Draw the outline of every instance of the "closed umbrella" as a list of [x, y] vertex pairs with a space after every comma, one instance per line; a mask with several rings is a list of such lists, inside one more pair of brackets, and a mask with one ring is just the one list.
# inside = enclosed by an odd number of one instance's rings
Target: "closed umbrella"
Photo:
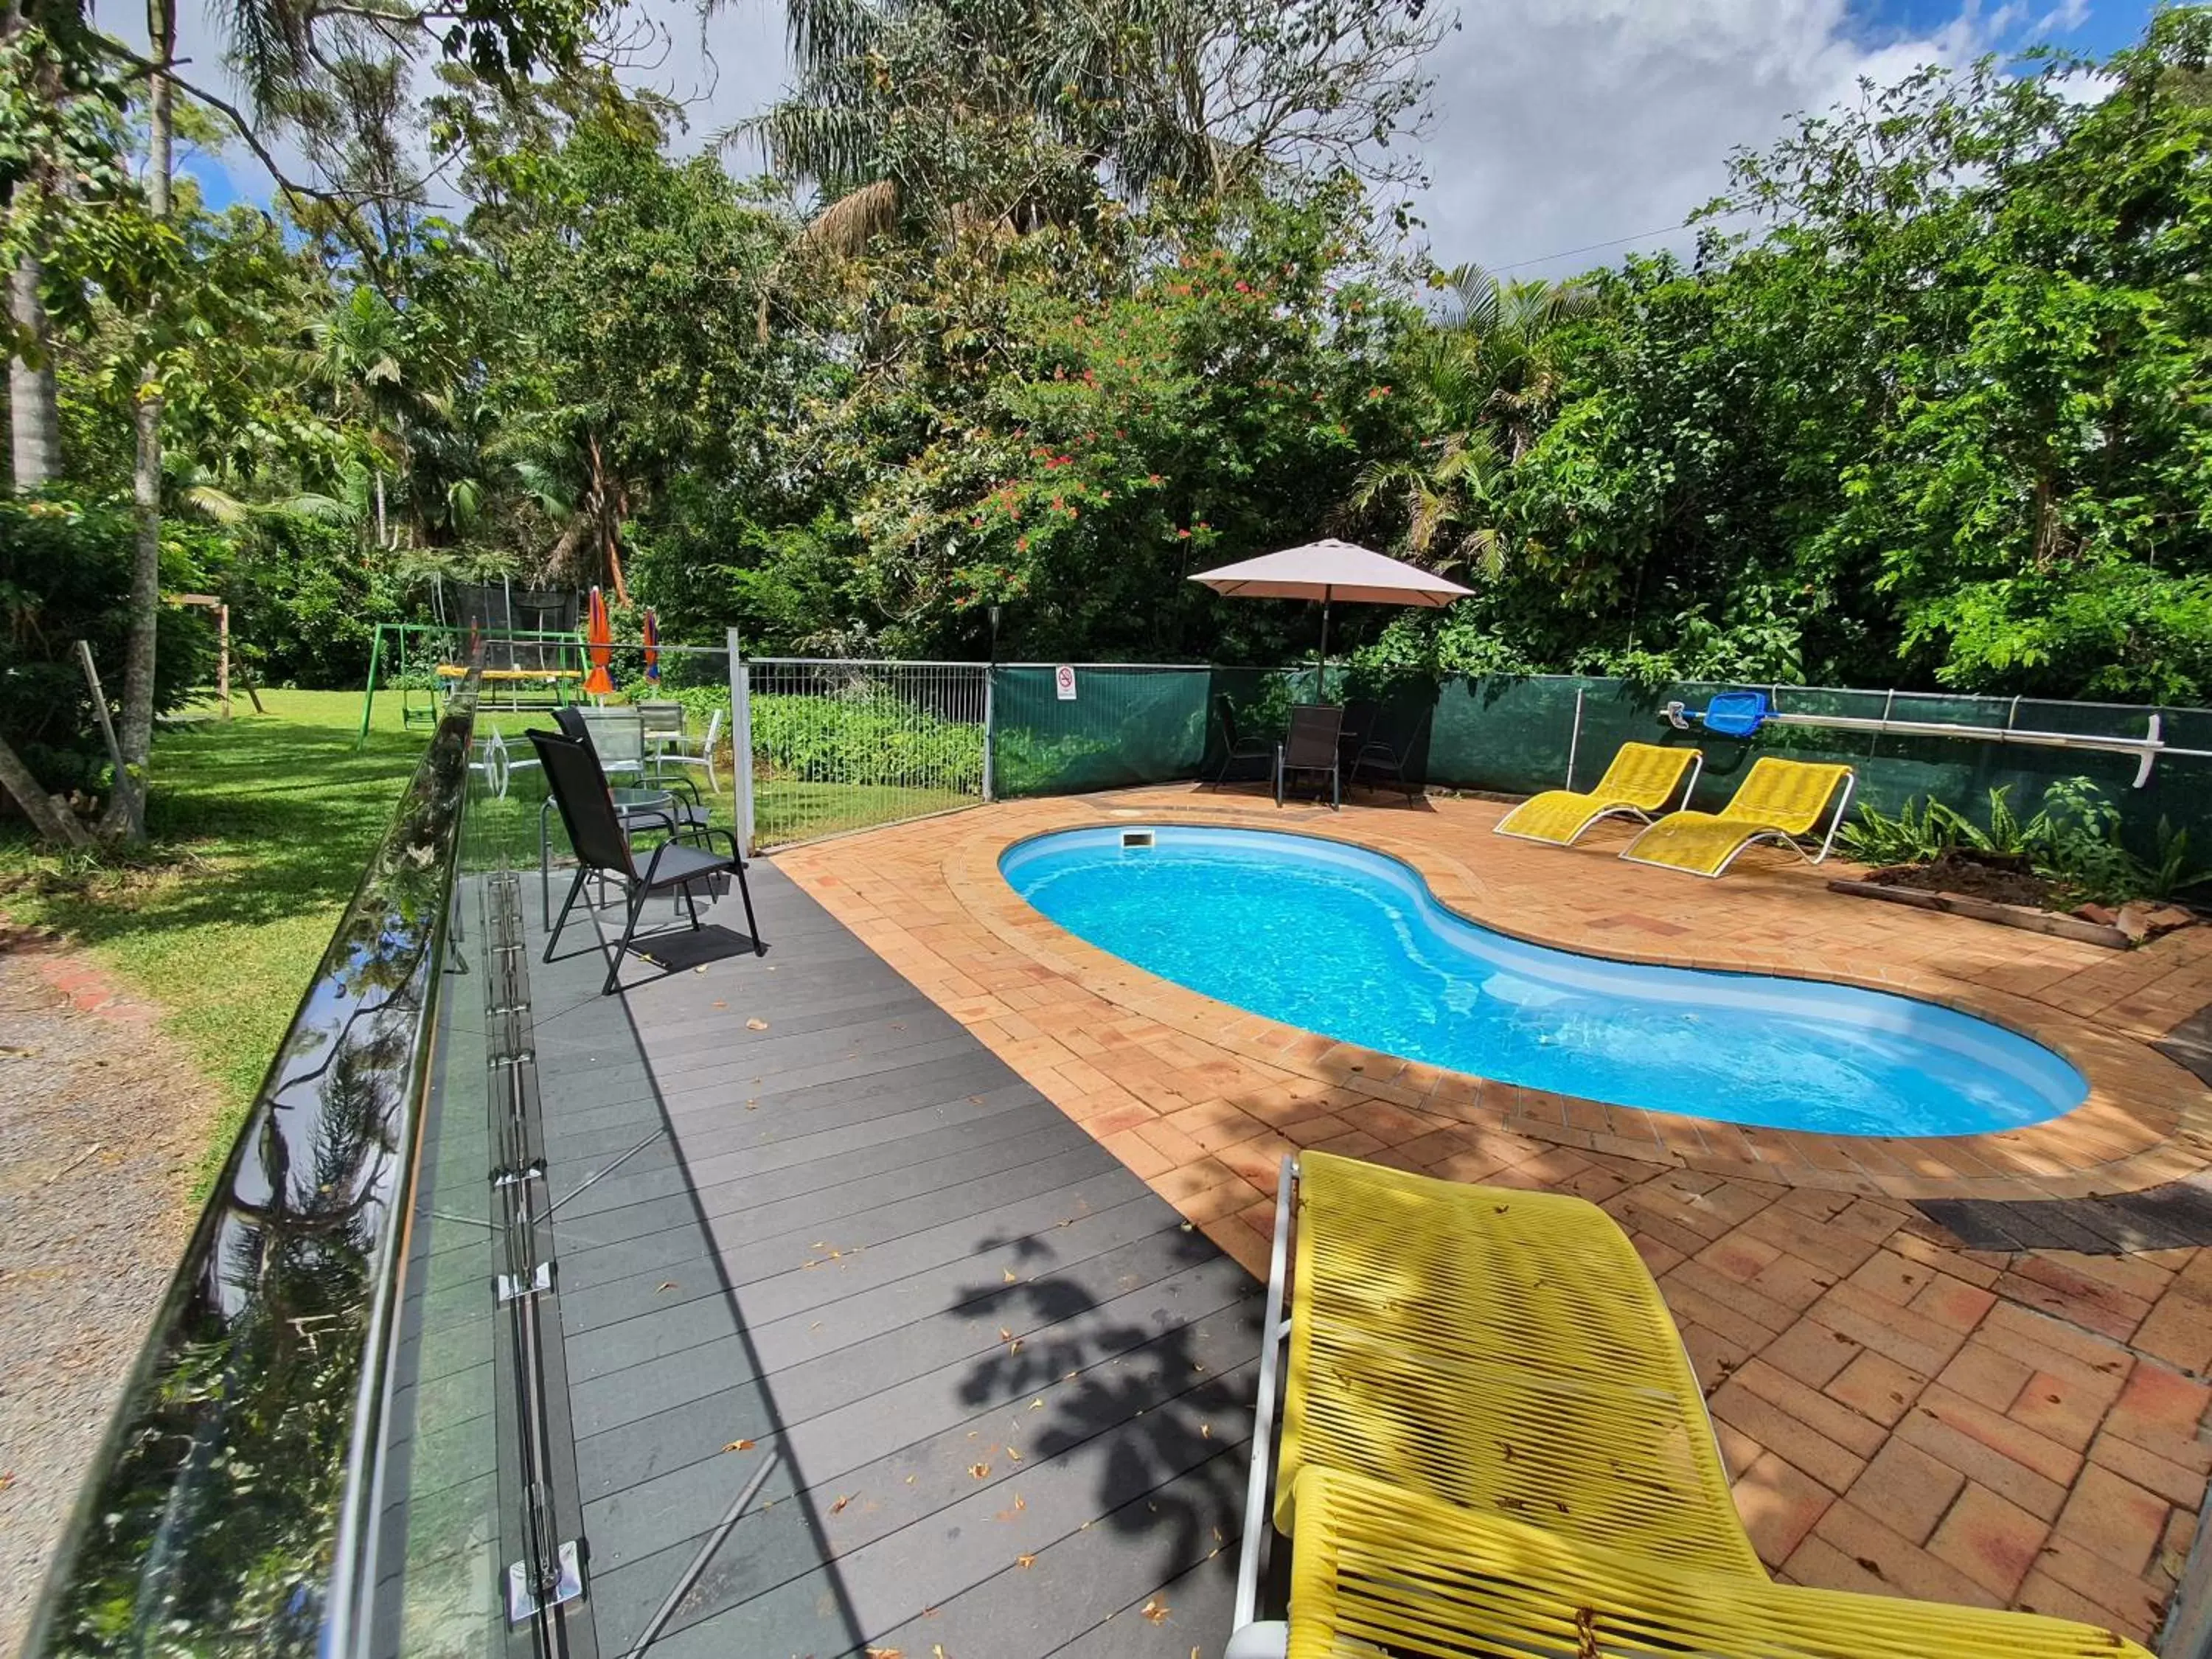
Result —
[[589, 672], [584, 683], [585, 692], [596, 696], [610, 696], [615, 690], [609, 671], [611, 656], [611, 633], [608, 612], [601, 590], [596, 585], [591, 589], [586, 636]]
[[1190, 578], [1228, 596], [1312, 599], [1322, 605], [1321, 640], [1316, 667], [1316, 697], [1321, 696], [1330, 607], [1334, 601], [1441, 607], [1473, 591], [1413, 565], [1333, 538], [1194, 574]]
[[661, 678], [656, 614], [649, 607], [644, 613], [642, 629], [644, 673], [647, 679], [653, 689], [657, 690]]

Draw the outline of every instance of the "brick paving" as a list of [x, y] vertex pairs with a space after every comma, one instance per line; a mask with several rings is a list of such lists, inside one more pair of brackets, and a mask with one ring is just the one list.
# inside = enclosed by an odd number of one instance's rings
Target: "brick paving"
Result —
[[[998, 806], [786, 851], [777, 864], [1248, 1267], [1262, 1273], [1279, 1157], [1313, 1146], [1454, 1179], [1580, 1193], [1613, 1213], [1653, 1268], [1705, 1384], [1741, 1512], [1765, 1561], [1785, 1580], [2075, 1616], [2150, 1640], [2188, 1553], [2212, 1463], [2212, 1252], [2192, 1248], [2097, 1256], [2058, 1250], [1970, 1251], [1910, 1206], [1913, 1197], [2069, 1198], [2150, 1187], [2206, 1168], [2212, 1103], [2194, 1077], [2148, 1046], [2212, 1000], [2212, 928], [2189, 929], [2128, 953], [1832, 895], [1820, 872], [1753, 854], [1719, 884], [1620, 862], [1603, 836], [1565, 852], [1491, 836], [1499, 805], [1455, 799], [1327, 813], [1179, 787]], [[1640, 960], [1814, 975], [1905, 991], [2002, 1020], [2065, 1052], [2091, 1080], [2090, 1102], [2053, 1124], [1996, 1135], [1915, 1141], [1783, 1134], [1605, 1106], [1404, 1063], [1212, 1003], [1085, 945], [1028, 909], [996, 876], [997, 854], [1027, 835], [1115, 819], [1260, 823], [1344, 837], [1406, 858], [1452, 908], [1524, 937]]]

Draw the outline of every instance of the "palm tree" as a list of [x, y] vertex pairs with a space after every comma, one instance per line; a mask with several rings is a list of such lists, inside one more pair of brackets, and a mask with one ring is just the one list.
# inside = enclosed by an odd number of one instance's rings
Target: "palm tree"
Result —
[[369, 465], [373, 479], [376, 545], [386, 550], [397, 546], [397, 535], [389, 527], [386, 477], [406, 481], [412, 470], [414, 431], [428, 403], [437, 395], [435, 387], [425, 385], [420, 366], [410, 367], [414, 345], [406, 318], [374, 289], [362, 283], [331, 312], [310, 324], [314, 380], [329, 391], [350, 420], [368, 434]]
[[1509, 464], [1521, 460], [1557, 404], [1563, 366], [1565, 337], [1570, 327], [1595, 313], [1595, 292], [1581, 282], [1501, 281], [1477, 266], [1463, 264], [1442, 276], [1447, 302], [1440, 325], [1441, 340], [1455, 363], [1449, 372], [1456, 416], [1469, 415], [1499, 433]]
[[1595, 295], [1580, 283], [1502, 282], [1474, 265], [1461, 265], [1438, 278], [1447, 297], [1441, 316], [1417, 353], [1408, 392], [1420, 409], [1426, 435], [1416, 457], [1368, 463], [1357, 479], [1351, 505], [1362, 513], [1395, 502], [1405, 514], [1404, 545], [1415, 558], [1448, 569], [1463, 565], [1494, 577], [1503, 570], [1508, 549], [1494, 522], [1508, 474], [1533, 446], [1559, 401], [1567, 331], [1595, 310]]

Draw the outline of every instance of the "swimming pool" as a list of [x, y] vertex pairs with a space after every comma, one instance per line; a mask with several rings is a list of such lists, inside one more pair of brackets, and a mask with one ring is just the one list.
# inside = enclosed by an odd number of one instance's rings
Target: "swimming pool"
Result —
[[1468, 1073], [1598, 1101], [1748, 1125], [1850, 1135], [1931, 1136], [1984, 1133], [2036, 1124], [2074, 1109], [2087, 1094], [2082, 1075], [2051, 1050], [1994, 1024], [1917, 1000], [1816, 981], [1626, 963], [1521, 942], [1443, 909], [1410, 866], [1378, 854], [1308, 836], [1237, 829], [1115, 826], [1048, 834], [1007, 848], [999, 866], [1012, 887], [1044, 915], [1085, 939], [1151, 972], [1247, 1011], [1355, 1044]]

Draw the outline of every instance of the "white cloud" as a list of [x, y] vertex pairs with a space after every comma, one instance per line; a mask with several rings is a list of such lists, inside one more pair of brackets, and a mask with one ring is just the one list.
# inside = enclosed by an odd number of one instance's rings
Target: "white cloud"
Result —
[[1620, 255], [1620, 246], [1565, 252], [1628, 237], [1638, 246], [1688, 247], [1691, 233], [1666, 232], [1724, 187], [1726, 155], [1736, 145], [1764, 146], [1785, 131], [1790, 116], [1853, 96], [1859, 77], [1893, 81], [1921, 63], [1956, 63], [1984, 48], [1999, 18], [1964, 12], [1943, 30], [1911, 39], [1869, 41], [1856, 30], [1844, 0], [1463, 0], [1458, 31], [1448, 36], [1434, 59], [1436, 118], [1428, 139], [1431, 185], [1415, 198], [1436, 258], [1448, 265], [1468, 258], [1527, 276], [1563, 276]]

